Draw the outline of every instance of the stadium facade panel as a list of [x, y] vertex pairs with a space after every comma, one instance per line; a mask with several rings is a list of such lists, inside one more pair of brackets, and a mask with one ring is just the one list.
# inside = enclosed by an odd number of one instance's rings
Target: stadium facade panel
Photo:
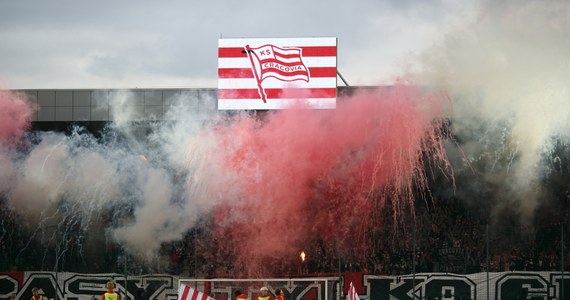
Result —
[[32, 122], [80, 122], [101, 121], [105, 122], [116, 121], [119, 117], [123, 122], [125, 117], [120, 111], [129, 111], [128, 120], [135, 121], [152, 121], [169, 119], [165, 115], [172, 107], [184, 101], [184, 105], [188, 105], [198, 112], [206, 112], [211, 113], [217, 111], [217, 89], [213, 88], [203, 89], [97, 89], [87, 90], [83, 89], [73, 90], [15, 90], [26, 95], [29, 102], [38, 107], [32, 117]]
[[[157, 121], [170, 119], [167, 114], [175, 105], [182, 104], [189, 107], [199, 115], [207, 118], [217, 115], [218, 88], [181, 88], [179, 89], [52, 89], [46, 89], [38, 90], [32, 89], [14, 90], [25, 94], [30, 103], [38, 107], [32, 117], [32, 122], [112, 122], [120, 119], [125, 122], [125, 116], [119, 112], [130, 111], [127, 121]], [[372, 87], [338, 87], [338, 94], [351, 93], [358, 88], [374, 88]], [[228, 111], [218, 111], [222, 114], [228, 114]]]

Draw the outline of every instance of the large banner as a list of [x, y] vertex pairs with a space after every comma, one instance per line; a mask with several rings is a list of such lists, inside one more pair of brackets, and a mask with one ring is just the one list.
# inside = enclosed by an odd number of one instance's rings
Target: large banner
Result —
[[337, 68], [337, 38], [318, 38], [309, 38], [253, 39], [220, 39], [218, 51], [218, 110], [261, 110], [295, 108], [307, 108], [330, 109], [336, 107]]
[[[116, 292], [120, 294], [123, 300], [173, 300], [178, 298], [178, 286], [180, 278], [190, 286], [219, 300], [230, 300], [236, 289], [240, 289], [252, 299], [256, 299], [260, 286], [267, 286], [272, 293], [278, 288], [282, 289], [287, 300], [340, 299], [346, 295], [352, 282], [360, 299], [381, 300], [442, 299], [489, 299], [506, 300], [521, 299], [546, 300], [561, 299], [564, 290], [564, 299], [570, 299], [570, 274], [562, 274], [558, 272], [506, 272], [490, 273], [487, 281], [487, 273], [480, 273], [464, 275], [437, 273], [428, 273], [400, 276], [390, 276], [370, 275], [362, 273], [342, 273], [338, 281], [331, 280], [330, 274], [322, 280], [301, 281], [300, 278], [286, 278], [282, 280], [268, 279], [253, 279], [247, 283], [230, 279], [185, 280], [176, 276], [166, 275], [125, 276], [118, 274], [90, 274], [39, 272], [10, 272], [0, 274], [0, 299], [7, 299], [14, 293], [18, 299], [26, 300], [31, 298], [32, 288], [38, 287], [46, 300], [64, 299], [69, 300], [98, 300], [105, 291], [105, 283], [110, 280], [117, 284]], [[339, 282], [342, 283], [342, 293], [339, 293]], [[328, 287], [325, 292], [324, 281], [328, 281]]]

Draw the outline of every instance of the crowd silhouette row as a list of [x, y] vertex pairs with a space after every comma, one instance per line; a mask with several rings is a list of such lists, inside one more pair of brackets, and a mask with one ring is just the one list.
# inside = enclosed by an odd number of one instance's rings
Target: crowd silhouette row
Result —
[[[362, 272], [374, 274], [397, 275], [430, 272], [466, 274], [489, 271], [557, 271], [570, 268], [569, 246], [563, 225], [569, 214], [565, 203], [551, 210], [556, 212], [554, 217], [543, 212], [544, 217], [527, 222], [514, 214], [503, 214], [499, 220], [483, 218], [477, 210], [457, 200], [450, 200], [416, 207], [415, 225], [401, 226], [397, 233], [388, 225], [376, 236], [375, 251], [367, 256], [366, 261], [355, 261], [339, 256], [334, 245], [318, 239], [306, 249], [306, 260], [285, 260], [272, 264], [277, 273], [300, 274], [309, 274], [345, 272]], [[3, 203], [1, 207], [0, 242], [0, 271], [63, 271], [91, 273], [96, 272], [114, 272], [134, 274], [144, 274], [154, 272], [165, 272], [175, 275], [200, 277], [232, 274], [235, 270], [231, 263], [221, 264], [200, 249], [200, 241], [197, 235], [189, 233], [180, 241], [163, 244], [159, 265], [149, 266], [143, 261], [128, 257], [119, 245], [113, 242], [101, 232], [98, 240], [106, 240], [100, 245], [85, 237], [69, 234], [59, 238], [23, 226], [22, 219]]]

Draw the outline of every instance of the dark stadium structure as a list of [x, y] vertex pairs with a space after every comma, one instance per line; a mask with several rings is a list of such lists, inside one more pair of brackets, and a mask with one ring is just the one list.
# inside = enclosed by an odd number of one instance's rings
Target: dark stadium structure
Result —
[[[346, 292], [349, 279], [359, 280], [359, 293], [371, 299], [411, 299], [408, 294], [418, 289], [421, 299], [433, 299], [434, 294], [451, 299], [487, 299], [487, 294], [474, 286], [485, 286], [485, 274], [494, 273], [491, 299], [513, 299], [526, 292], [533, 299], [553, 299], [563, 294], [570, 300], [570, 275], [564, 273], [570, 266], [569, 244], [570, 236], [570, 211], [568, 203], [570, 196], [569, 150], [567, 145], [559, 144], [549, 159], [558, 159], [553, 172], [544, 177], [543, 185], [548, 188], [551, 200], [537, 208], [536, 218], [526, 223], [505, 207], [496, 207], [496, 197], [508, 197], [500, 194], [502, 186], [487, 186], [475, 175], [479, 166], [473, 166], [473, 172], [457, 172], [455, 180], [458, 186], [468, 181], [472, 190], [461, 191], [481, 198], [480, 202], [464, 201], [461, 194], [452, 194], [448, 186], [436, 171], [430, 179], [432, 201], [418, 200], [415, 215], [417, 221], [408, 223], [397, 232], [387, 223], [383, 235], [375, 238], [388, 242], [381, 244], [381, 250], [364, 265], [336, 257], [331, 245], [316, 244], [308, 250], [309, 261], [298, 264], [286, 274], [275, 274], [279, 277], [310, 276], [337, 276], [342, 279], [342, 290]], [[127, 256], [119, 244], [106, 240], [105, 232], [92, 233], [101, 244], [85, 245], [79, 250], [71, 239], [67, 250], [62, 254], [41, 241], [35, 234], [20, 227], [19, 216], [13, 215], [0, 195], [0, 215], [2, 224], [0, 228], [0, 279], [0, 298], [14, 291], [25, 298], [32, 285], [21, 281], [18, 288], [13, 289], [10, 284], [23, 272], [33, 272], [27, 275], [40, 285], [50, 286], [51, 282], [60, 281], [58, 272], [85, 274], [115, 274], [119, 285], [125, 276], [123, 291], [129, 299], [154, 300], [161, 296], [175, 299], [176, 284], [172, 283], [164, 291], [150, 285], [143, 289], [142, 282], [172, 280], [173, 276], [197, 278], [214, 278], [228, 274], [215, 274], [205, 256], [197, 250], [194, 240], [199, 237], [207, 239], [207, 233], [196, 229], [187, 233], [183, 240], [166, 244], [161, 249], [170, 262], [160, 268], [146, 266], [143, 262]], [[235, 111], [217, 111], [217, 89], [148, 89], [102, 90], [21, 90], [38, 109], [33, 116], [30, 132], [62, 132], [69, 135], [78, 127], [98, 137], [117, 117], [110, 102], [116, 100], [117, 92], [126, 97], [122, 107], [134, 112], [126, 121], [139, 124], [141, 136], [147, 134], [155, 122], [169, 121], [168, 111], [182, 97], [196, 112], [195, 117], [207, 122], [210, 117], [222, 114], [232, 115]], [[71, 287], [66, 286], [44, 291], [52, 298], [80, 299], [69, 296]], [[348, 95], [364, 87], [338, 87], [338, 95]], [[93, 284], [103, 284], [109, 276], [93, 276], [84, 280]], [[95, 297], [99, 290], [82, 293], [83, 297]], [[462, 136], [455, 136], [453, 143], [462, 146]], [[77, 279], [79, 275], [69, 277], [70, 282]], [[45, 279], [41, 272], [51, 272]], [[167, 277], [151, 275], [159, 273]]]

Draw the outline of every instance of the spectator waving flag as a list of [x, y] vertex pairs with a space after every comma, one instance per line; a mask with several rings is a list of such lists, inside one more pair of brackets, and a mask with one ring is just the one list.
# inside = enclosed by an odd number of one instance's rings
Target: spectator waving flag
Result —
[[210, 297], [206, 294], [196, 290], [190, 287], [185, 284], [181, 283], [178, 292], [178, 300], [215, 300], [214, 298]]
[[346, 297], [346, 300], [358, 300], [360, 299], [358, 295], [352, 282], [351, 281], [349, 288], [348, 293]]

